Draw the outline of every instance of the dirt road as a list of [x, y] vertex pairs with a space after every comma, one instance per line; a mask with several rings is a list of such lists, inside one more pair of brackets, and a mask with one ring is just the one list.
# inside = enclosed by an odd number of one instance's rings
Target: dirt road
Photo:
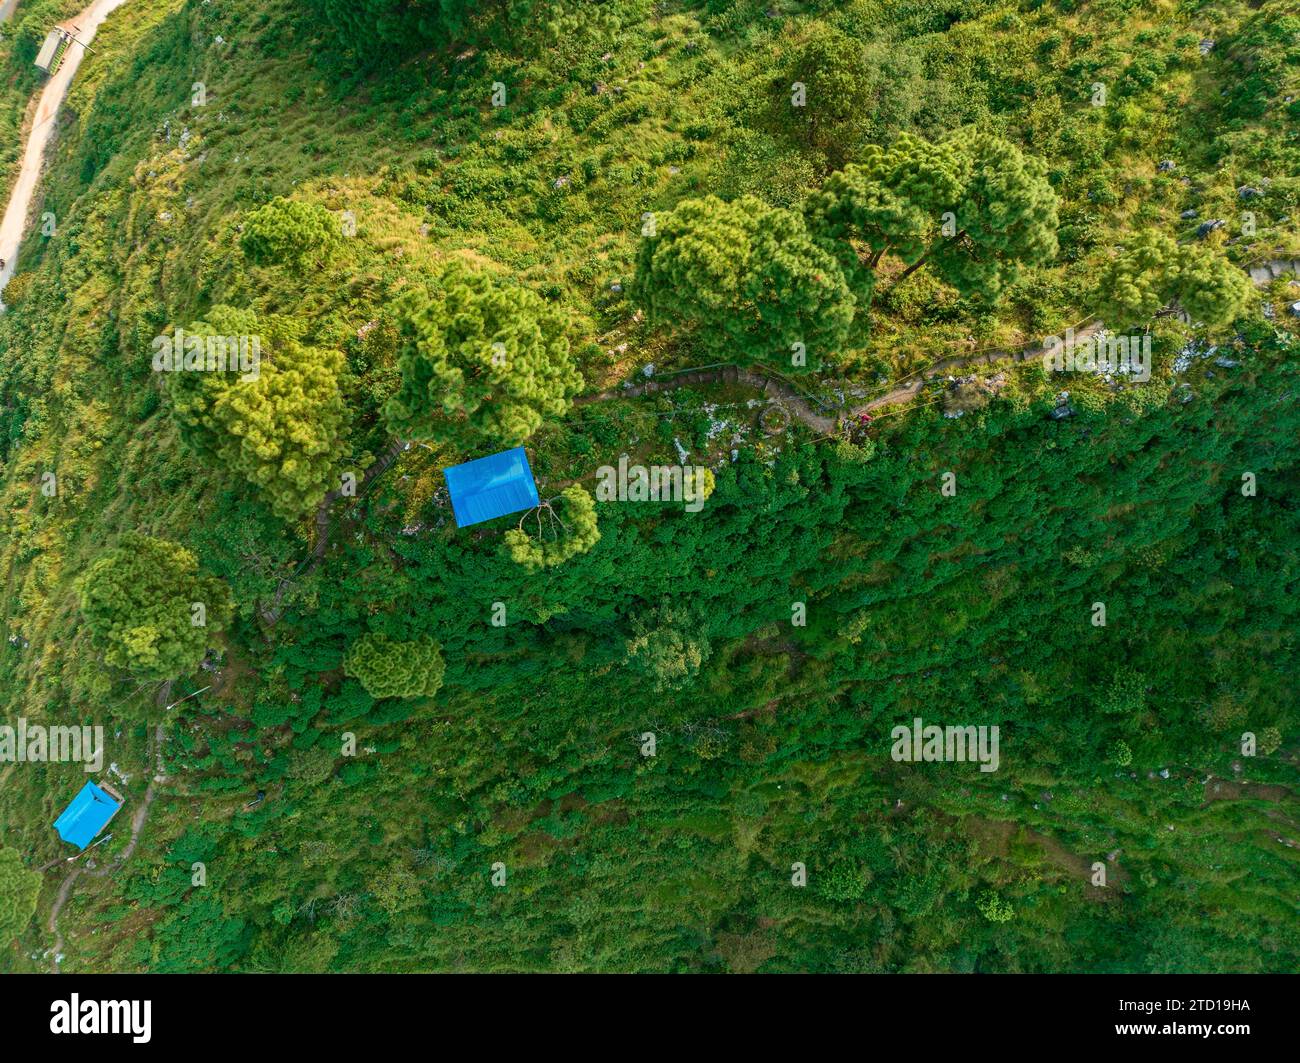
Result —
[[[55, 128], [58, 111], [84, 55], [84, 48], [73, 42], [55, 75], [48, 80], [41, 93], [22, 159], [18, 177], [13, 187], [0, 228], [0, 259], [6, 263], [0, 271], [0, 293], [14, 272], [17, 255], [26, 227], [26, 222], [42, 171], [45, 152]], [[89, 43], [106, 17], [126, 0], [97, 0], [68, 23], [77, 28], [76, 38], [84, 44]]]

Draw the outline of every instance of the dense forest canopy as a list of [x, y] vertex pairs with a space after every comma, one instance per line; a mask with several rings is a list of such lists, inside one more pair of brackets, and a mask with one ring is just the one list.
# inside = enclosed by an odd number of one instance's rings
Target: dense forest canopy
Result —
[[[562, 0], [128, 0], [101, 29], [73, 84], [36, 208], [58, 222], [27, 237], [0, 316], [1, 722], [103, 725], [108, 780], [148, 818], [134, 850], [125, 815], [58, 912], [62, 953], [47, 930], [69, 850], [49, 825], [88, 776], [79, 763], [0, 763], [0, 969], [106, 971], [1290, 971], [1300, 966], [1297, 639], [1300, 622], [1300, 409], [1295, 348], [1300, 315], [1300, 1]], [[543, 505], [465, 529], [454, 522], [442, 470], [519, 444], [526, 448]], [[894, 730], [915, 722], [999, 729], [998, 768], [894, 757]], [[37, 27], [67, 13], [51, 0], [20, 0], [16, 34], [0, 43], [0, 131], [21, 130]], [[605, 498], [597, 481], [622, 465], [703, 467], [701, 505]], [[1107, 372], [1035, 356], [1052, 335], [1100, 350], [1150, 351], [1149, 372]], [[0, 134], [6, 188], [18, 154]]]

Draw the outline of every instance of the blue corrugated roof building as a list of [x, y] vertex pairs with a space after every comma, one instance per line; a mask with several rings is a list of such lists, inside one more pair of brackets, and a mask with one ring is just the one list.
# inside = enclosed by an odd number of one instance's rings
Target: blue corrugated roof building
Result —
[[444, 469], [457, 527], [465, 527], [501, 516], [534, 508], [540, 504], [535, 482], [523, 446]]
[[53, 826], [63, 840], [84, 849], [95, 838], [123, 804], [120, 798], [89, 780], [65, 810], [55, 821]]

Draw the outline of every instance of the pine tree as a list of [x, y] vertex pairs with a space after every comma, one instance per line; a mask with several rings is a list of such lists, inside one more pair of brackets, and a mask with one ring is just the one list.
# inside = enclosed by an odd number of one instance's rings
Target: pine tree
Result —
[[396, 640], [380, 632], [363, 634], [350, 646], [344, 659], [344, 672], [357, 679], [371, 696], [376, 698], [395, 697], [402, 698], [434, 696], [441, 687], [446, 667], [438, 644], [431, 636], [423, 635], [411, 640]]
[[[842, 165], [848, 152], [865, 138], [875, 111], [871, 91], [875, 80], [873, 67], [868, 64], [863, 46], [842, 32], [824, 24], [817, 24], [808, 38], [795, 49], [789, 62], [784, 66], [781, 79], [772, 88], [772, 97], [768, 112], [772, 124], [787, 131], [806, 147], [822, 153], [831, 167]], [[796, 106], [792, 99], [795, 84], [803, 86], [800, 104]]]
[[[854, 316], [855, 300], [836, 258], [809, 235], [802, 217], [749, 196], [730, 203], [711, 196], [682, 202], [675, 209], [656, 218], [655, 233], [642, 239], [632, 293], [652, 321], [682, 323], [692, 328], [698, 341], [718, 360], [743, 364], [764, 360], [797, 371], [810, 369], [842, 348]], [[796, 361], [797, 345], [802, 345], [804, 358]]]
[[[561, 492], [559, 508], [554, 508], [548, 503], [524, 515], [517, 528], [507, 531], [504, 539], [510, 558], [531, 572], [553, 567], [592, 548], [600, 538], [594, 498], [580, 485], [575, 483]], [[531, 520], [535, 520], [536, 533], [535, 537], [525, 530]]]
[[333, 488], [342, 453], [347, 414], [338, 379], [345, 369], [342, 354], [330, 349], [307, 347], [291, 341], [282, 345], [256, 381], [243, 382], [226, 390], [213, 408], [213, 418], [218, 427], [222, 460], [256, 486], [278, 516], [290, 521], [311, 510]]
[[402, 385], [383, 410], [389, 429], [402, 439], [448, 439], [468, 448], [483, 444], [516, 446], [531, 436], [547, 417], [561, 417], [582, 384], [570, 354], [564, 320], [530, 290], [456, 263], [449, 265], [437, 282], [408, 293], [398, 304], [402, 342], [398, 362]]
[[1178, 245], [1172, 237], [1149, 228], [1130, 240], [1124, 250], [1104, 266], [1098, 280], [1095, 303], [1097, 314], [1111, 327], [1119, 329], [1147, 324], [1154, 317], [1170, 314], [1181, 308], [1196, 322], [1225, 327], [1247, 311], [1254, 298], [1254, 291], [1245, 272], [1233, 265], [1217, 249], [1201, 244]]
[[200, 574], [195, 554], [179, 544], [135, 533], [124, 534], [118, 544], [95, 560], [78, 583], [79, 606], [95, 643], [103, 650], [105, 662], [148, 679], [171, 679], [192, 672], [229, 621], [232, 613], [229, 589], [217, 578]]
[[626, 641], [626, 663], [630, 669], [649, 678], [657, 691], [678, 689], [694, 679], [711, 654], [711, 646], [700, 619], [687, 604], [678, 604], [666, 597], [659, 605], [634, 616], [632, 622], [632, 637]]
[[294, 520], [312, 509], [333, 486], [343, 452], [347, 415], [340, 384], [346, 361], [338, 351], [305, 346], [299, 340], [302, 330], [300, 323], [280, 316], [260, 320], [251, 312], [220, 306], [188, 331], [196, 339], [207, 335], [256, 337], [262, 358], [255, 375], [235, 372], [185, 371], [167, 373], [167, 388], [175, 418], [188, 445], [215, 465], [246, 478], [281, 519]]
[[885, 255], [893, 255], [908, 265], [918, 261], [942, 235], [943, 214], [958, 202], [969, 176], [969, 159], [950, 144], [933, 144], [905, 133], [887, 150], [874, 145], [865, 148], [863, 160], [831, 175], [804, 208], [809, 227], [823, 245], [837, 254], [862, 306], [869, 303], [876, 284], [876, 268]]
[[[991, 301], [1019, 277], [1022, 267], [1044, 265], [1057, 256], [1058, 200], [1048, 180], [1046, 163], [1042, 159], [1022, 153], [1014, 144], [990, 134], [967, 131], [954, 138], [953, 149], [965, 158], [968, 175], [960, 196], [953, 208], [955, 236], [940, 240], [928, 258], [935, 273], [965, 296]], [[904, 277], [921, 265], [924, 259], [910, 265]]]
[[343, 242], [339, 220], [325, 207], [313, 202], [277, 197], [248, 215], [244, 222], [241, 245], [245, 255], [250, 261], [260, 265], [285, 265], [300, 273], [328, 259]]
[[1046, 164], [998, 137], [966, 130], [937, 145], [904, 133], [891, 148], [868, 147], [862, 160], [831, 176], [805, 207], [809, 227], [823, 247], [833, 248], [862, 303], [868, 301], [875, 287], [875, 272], [885, 255], [897, 256], [905, 265], [900, 282], [928, 263], [937, 275], [964, 296], [992, 300], [1028, 266], [1045, 264], [1057, 254], [1057, 199], [1046, 177]]

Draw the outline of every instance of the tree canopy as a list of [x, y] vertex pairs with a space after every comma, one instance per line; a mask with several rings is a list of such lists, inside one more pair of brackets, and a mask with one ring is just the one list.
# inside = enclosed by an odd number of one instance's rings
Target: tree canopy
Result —
[[344, 658], [344, 673], [359, 680], [368, 693], [375, 698], [394, 697], [398, 698], [431, 697], [440, 689], [446, 668], [439, 645], [431, 636], [423, 635], [400, 641], [380, 632], [368, 632], [353, 642]]
[[[600, 538], [595, 502], [590, 493], [580, 485], [574, 484], [560, 493], [558, 508], [547, 503], [523, 516], [518, 527], [505, 532], [504, 542], [510, 557], [529, 571], [537, 571], [555, 566], [592, 548]], [[529, 524], [530, 519], [536, 522], [536, 533]]]
[[1194, 321], [1214, 326], [1226, 326], [1246, 311], [1255, 298], [1248, 276], [1213, 247], [1198, 243], [1179, 245], [1172, 237], [1153, 229], [1145, 229], [1128, 242], [1122, 252], [1105, 263], [1097, 280], [1095, 312], [1112, 327], [1121, 328], [1147, 324], [1156, 315], [1181, 309]]
[[437, 280], [407, 293], [396, 306], [402, 340], [398, 358], [401, 386], [383, 409], [389, 429], [402, 439], [444, 439], [469, 447], [480, 445], [518, 445], [530, 437], [547, 417], [560, 417], [582, 384], [570, 353], [564, 318], [529, 289], [452, 261]]
[[173, 412], [186, 442], [223, 472], [235, 474], [253, 486], [259, 495], [280, 518], [293, 521], [312, 509], [334, 486], [343, 458], [348, 415], [341, 390], [346, 364], [339, 351], [302, 344], [300, 323], [280, 315], [260, 319], [248, 311], [216, 306], [205, 321], [197, 322], [189, 329], [192, 335], [257, 336], [262, 358], [256, 374], [175, 371], [166, 376]]
[[797, 372], [813, 368], [843, 345], [854, 317], [855, 300], [837, 258], [811, 238], [800, 215], [747, 196], [730, 203], [710, 196], [680, 203], [673, 210], [654, 216], [654, 233], [643, 236], [632, 293], [651, 321], [685, 325], [710, 358], [735, 363], [766, 361]]
[[118, 544], [93, 561], [77, 586], [81, 611], [93, 639], [102, 650], [105, 662], [151, 680], [175, 678], [194, 670], [228, 623], [232, 610], [228, 588], [220, 580], [200, 573], [196, 556], [180, 544], [136, 533], [124, 533]]
[[251, 212], [245, 220], [240, 244], [249, 261], [262, 265], [283, 265], [300, 272], [327, 260], [342, 243], [341, 222], [329, 210], [317, 203], [279, 196]]
[[875, 272], [886, 254], [898, 257], [906, 267], [899, 280], [928, 263], [936, 275], [966, 297], [993, 300], [1019, 276], [1022, 267], [1047, 264], [1057, 253], [1057, 198], [1047, 178], [1046, 164], [999, 137], [966, 129], [945, 141], [935, 144], [905, 133], [887, 149], [868, 147], [862, 160], [831, 176], [806, 207], [810, 228], [826, 246], [834, 247], [860, 298], [868, 299], [875, 286]]

